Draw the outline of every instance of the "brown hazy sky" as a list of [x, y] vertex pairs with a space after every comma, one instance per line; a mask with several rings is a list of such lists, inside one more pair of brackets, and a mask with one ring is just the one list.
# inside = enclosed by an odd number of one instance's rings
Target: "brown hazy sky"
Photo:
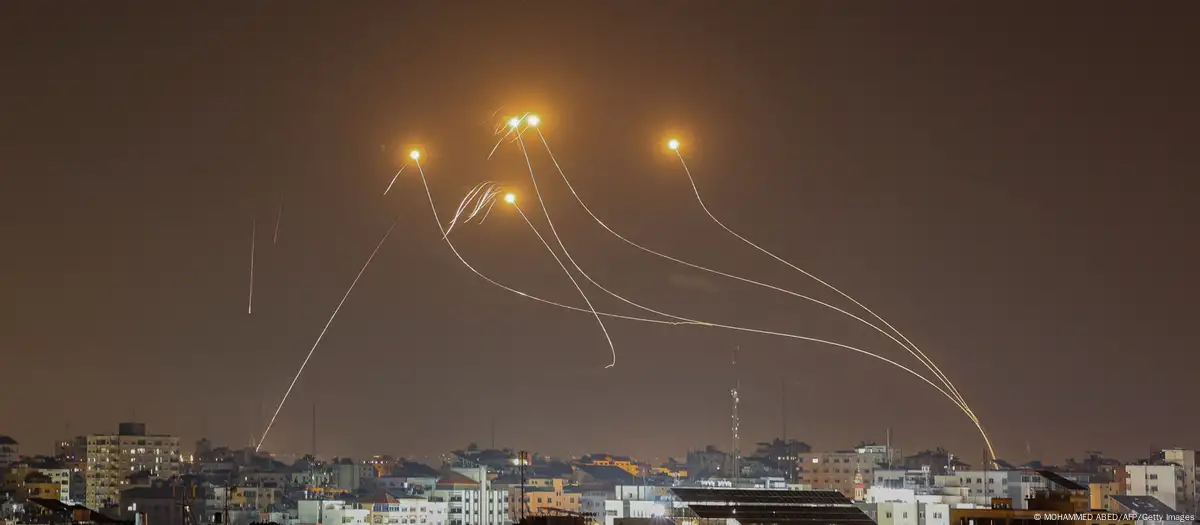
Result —
[[[445, 215], [478, 180], [516, 183], [530, 212], [536, 212], [519, 150], [507, 144], [488, 162], [494, 112], [538, 111], [559, 160], [583, 197], [612, 227], [658, 250], [843, 304], [838, 296], [732, 239], [704, 216], [661, 139], [678, 132], [707, 203], [729, 226], [849, 292], [885, 316], [937, 360], [989, 427], [1002, 458], [1059, 460], [1088, 448], [1134, 458], [1157, 446], [1200, 446], [1195, 404], [1197, 375], [1195, 198], [1200, 112], [1194, 3], [1034, 2], [899, 4], [892, 2], [220, 2], [186, 6], [146, 2], [6, 2], [0, 9], [0, 247], [1, 430], [37, 453], [64, 435], [101, 432], [135, 416], [157, 431], [242, 444], [257, 435], [325, 321], [378, 239], [398, 213], [399, 225], [335, 321], [265, 447], [275, 451], [308, 451], [313, 402], [318, 409], [321, 453], [433, 455], [475, 441], [487, 444], [492, 419], [498, 445], [561, 454], [606, 450], [654, 459], [712, 443], [728, 449], [730, 350], [739, 346], [744, 440], [765, 440], [780, 433], [780, 381], [789, 382], [789, 434], [827, 449], [883, 438], [887, 426], [906, 450], [944, 445], [971, 461], [983, 447], [969, 422], [930, 387], [877, 361], [820, 345], [707, 329], [608, 322], [620, 361], [607, 371], [609, 352], [592, 317], [540, 305], [490, 286], [465, 270], [441, 243], [414, 172], [407, 169], [387, 196], [381, 195], [409, 144], [422, 144], [431, 185]], [[576, 205], [542, 151], [532, 158], [555, 223], [579, 263], [601, 283], [646, 305], [691, 317], [845, 341], [915, 365], [897, 346], [861, 325], [795, 299], [681, 268], [626, 247], [598, 227]], [[471, 262], [505, 283], [561, 302], [582, 304], [575, 291], [517, 216], [500, 209], [482, 226], [464, 227], [455, 237]], [[258, 222], [254, 315], [246, 315], [250, 230]], [[635, 312], [597, 292], [591, 296], [607, 310]], [[285, 202], [277, 245], [271, 239], [279, 199]]]

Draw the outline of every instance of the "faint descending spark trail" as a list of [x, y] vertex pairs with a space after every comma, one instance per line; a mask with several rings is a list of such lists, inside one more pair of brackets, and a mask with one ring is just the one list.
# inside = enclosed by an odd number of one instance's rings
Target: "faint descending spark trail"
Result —
[[277, 216], [277, 220], [274, 229], [273, 244], [276, 244], [278, 240], [283, 208], [283, 197], [281, 197], [279, 203]]
[[385, 190], [384, 195], [388, 195], [387, 194], [398, 178], [399, 175], [403, 172], [407, 165], [408, 164], [404, 164], [396, 173], [391, 181]]
[[[797, 271], [807, 276], [849, 300], [886, 326], [906, 342], [911, 349], [923, 357], [933, 369], [934, 374], [945, 383], [951, 392], [962, 401], [963, 397], [946, 375], [936, 366], [931, 359], [900, 331], [880, 316], [860, 302], [831, 284], [804, 270], [740, 235], [728, 227], [721, 221], [715, 217], [707, 207], [700, 194], [694, 179], [681, 153], [677, 147], [673, 148], [688, 178], [698, 202], [705, 213], [715, 223], [723, 229], [746, 244]], [[993, 459], [997, 458], [989, 441], [988, 447]]]
[[[915, 376], [931, 386], [940, 393], [945, 396], [957, 407], [965, 412], [966, 408], [962, 406], [960, 402], [940, 386], [914, 370], [904, 365], [875, 353], [840, 343], [800, 335], [728, 325], [692, 320], [688, 322], [672, 323], [670, 324], [685, 324], [719, 328], [750, 333], [783, 337], [824, 344], [856, 352], [882, 361], [897, 367]], [[528, 219], [523, 212], [519, 214], [534, 232], [547, 250], [557, 260], [558, 256], [549, 244]], [[646, 322], [659, 323], [665, 322], [656, 320], [624, 317], [627, 319]], [[573, 310], [586, 312], [588, 310], [572, 307], [566, 307]], [[567, 271], [560, 259], [559, 261], [560, 267]], [[612, 315], [601, 312], [596, 312], [600, 315]], [[531, 298], [538, 298], [525, 294], [521, 294]], [[676, 317], [680, 319], [686, 318]]]
[[[578, 194], [558, 162], [540, 128], [535, 128], [549, 156], [564, 182], [582, 208], [601, 226], [608, 232], [629, 245], [656, 256], [686, 266], [743, 282], [770, 289], [800, 298], [828, 308], [848, 316], [874, 329], [907, 351], [940, 380], [947, 382], [931, 359], [902, 342], [889, 332], [861, 317], [836, 306], [786, 289], [713, 269], [676, 258], [648, 248], [625, 237], [611, 228], [591, 210]], [[972, 410], [968, 415], [977, 423], [979, 423]], [[947, 384], [948, 389], [953, 385]]]
[[464, 220], [465, 223], [473, 220], [481, 211], [485, 211], [484, 217], [480, 221], [481, 225], [486, 218], [499, 195], [499, 185], [492, 181], [484, 181], [472, 188], [461, 201], [459, 206], [445, 228], [445, 235], [449, 235], [471, 202], [474, 202], [474, 206]]
[[400, 218], [399, 214], [379, 242], [358, 273], [336, 307], [296, 373], [268, 424], [255, 449], [257, 452], [261, 447], [285, 403], [301, 375], [339, 311], [372, 261], [394, 229]]
[[248, 314], [252, 314], [253, 295], [254, 287], [254, 268], [256, 244], [256, 218], [252, 218], [252, 242], [250, 258], [250, 278], [249, 289], [248, 310]]

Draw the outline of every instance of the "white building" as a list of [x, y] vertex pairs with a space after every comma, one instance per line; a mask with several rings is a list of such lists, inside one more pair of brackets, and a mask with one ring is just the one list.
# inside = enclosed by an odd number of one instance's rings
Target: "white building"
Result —
[[302, 500], [298, 502], [297, 515], [297, 525], [331, 524], [356, 525], [368, 525], [369, 510], [355, 508], [344, 501], [338, 500]]
[[583, 496], [581, 500], [581, 509], [583, 513], [592, 513], [602, 525], [614, 525], [616, 518], [649, 518], [662, 517], [667, 514], [667, 506], [661, 502], [641, 500], [628, 500], [606, 499], [601, 495], [590, 493]]
[[175, 436], [146, 434], [145, 424], [140, 423], [120, 423], [118, 434], [90, 435], [87, 439], [87, 461], [85, 506], [98, 510], [106, 505], [118, 503], [121, 486], [129, 475], [137, 472], [146, 471], [156, 478], [168, 478], [180, 474], [180, 461], [179, 438]]
[[455, 469], [442, 477], [438, 482], [430, 496], [430, 501], [447, 503], [448, 519], [446, 525], [506, 525], [510, 523], [508, 513], [508, 490], [482, 489], [487, 486], [486, 470], [480, 469]]
[[1183, 506], [1179, 511], [1195, 515], [1200, 515], [1200, 488], [1197, 484], [1197, 479], [1200, 475], [1200, 467], [1197, 463], [1195, 450], [1175, 448], [1163, 450], [1164, 461], [1178, 465], [1183, 469], [1183, 495], [1181, 499]]
[[448, 525], [449, 517], [449, 507], [447, 502], [430, 501], [422, 497], [393, 497], [385, 491], [380, 491], [376, 498], [372, 498], [357, 503], [358, 508], [369, 511], [367, 521], [373, 525]]
[[1186, 477], [1183, 467], [1173, 464], [1164, 465], [1125, 465], [1126, 481], [1126, 494], [1136, 496], [1145, 495], [1154, 497], [1178, 512], [1184, 510], [1187, 500], [1185, 494]]

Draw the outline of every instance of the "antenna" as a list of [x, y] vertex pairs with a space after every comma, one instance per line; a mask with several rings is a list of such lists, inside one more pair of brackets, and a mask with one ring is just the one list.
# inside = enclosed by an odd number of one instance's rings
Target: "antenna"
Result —
[[529, 453], [526, 451], [518, 451], [518, 462], [520, 478], [520, 498], [518, 514], [520, 522], [525, 522], [526, 512], [529, 506], [526, 497], [526, 466], [528, 463]]
[[885, 432], [886, 436], [885, 446], [886, 448], [885, 452], [887, 460], [887, 466], [890, 471], [893, 467], [893, 456], [891, 444], [891, 428], [887, 427]]
[[733, 350], [731, 358], [735, 376], [735, 387], [731, 390], [732, 406], [732, 458], [733, 475], [735, 480], [740, 479], [740, 422], [738, 414], [738, 407], [740, 400], [739, 394], [740, 384], [740, 378], [738, 378], [736, 366], [737, 353], [740, 349], [740, 345]]

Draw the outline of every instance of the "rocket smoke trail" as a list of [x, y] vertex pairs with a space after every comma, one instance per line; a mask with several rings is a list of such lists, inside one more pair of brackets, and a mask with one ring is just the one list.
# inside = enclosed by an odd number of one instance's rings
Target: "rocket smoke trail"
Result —
[[252, 241], [250, 259], [250, 278], [249, 289], [248, 310], [248, 314], [252, 314], [253, 295], [254, 287], [254, 269], [256, 234], [256, 217], [252, 221]]
[[291, 382], [267, 426], [255, 449], [256, 451], [260, 449], [286, 401], [301, 375], [330, 326], [348, 297], [372, 261], [394, 229], [399, 220], [400, 216], [398, 215], [379, 242], [360, 270], [340, 301], [314, 343]]
[[277, 219], [274, 230], [273, 243], [274, 245], [278, 241], [280, 225], [282, 216], [283, 206], [283, 197], [281, 197], [279, 203], [277, 215]]
[[391, 181], [385, 190], [384, 195], [387, 195], [391, 188], [394, 184], [398, 177], [404, 170], [408, 164], [404, 164], [396, 173]]

